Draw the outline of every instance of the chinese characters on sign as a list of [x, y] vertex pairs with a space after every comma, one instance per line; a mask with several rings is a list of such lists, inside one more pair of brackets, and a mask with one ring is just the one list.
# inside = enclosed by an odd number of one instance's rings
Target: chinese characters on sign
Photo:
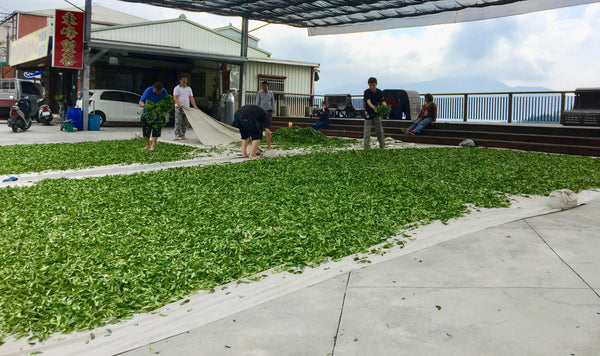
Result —
[[55, 10], [55, 19], [53, 49], [53, 67], [61, 67], [66, 68], [81, 69], [83, 65], [84, 13], [80, 12], [60, 10]]

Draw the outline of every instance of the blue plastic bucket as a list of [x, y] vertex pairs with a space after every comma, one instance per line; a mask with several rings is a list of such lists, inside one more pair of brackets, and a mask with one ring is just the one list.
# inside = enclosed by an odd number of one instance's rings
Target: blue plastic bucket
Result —
[[67, 111], [67, 115], [66, 119], [72, 122], [74, 128], [78, 129], [79, 130], [83, 130], [83, 125], [82, 112], [81, 108], [69, 108]]
[[95, 131], [100, 130], [100, 127], [101, 119], [99, 115], [89, 115], [88, 124], [88, 129], [91, 131]]

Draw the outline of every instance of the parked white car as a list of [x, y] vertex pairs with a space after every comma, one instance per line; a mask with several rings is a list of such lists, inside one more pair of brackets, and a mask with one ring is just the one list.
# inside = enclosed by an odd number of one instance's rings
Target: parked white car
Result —
[[[141, 113], [143, 109], [139, 106], [139, 102], [141, 96], [135, 93], [126, 91], [109, 89], [91, 89], [89, 92], [89, 110], [90, 114], [100, 115], [101, 123], [110, 122], [139, 122]], [[82, 103], [81, 98], [76, 102], [76, 107], [81, 108]]]

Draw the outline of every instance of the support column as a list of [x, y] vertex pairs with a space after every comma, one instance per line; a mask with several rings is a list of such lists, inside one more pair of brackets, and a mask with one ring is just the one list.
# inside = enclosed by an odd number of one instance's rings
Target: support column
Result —
[[243, 61], [240, 66], [240, 87], [239, 89], [240, 97], [238, 102], [240, 103], [240, 107], [245, 105], [245, 84], [247, 73], [248, 61], [247, 63], [248, 43], [248, 28], [249, 22], [247, 18], [243, 18], [242, 21], [241, 47], [241, 51], [240, 55]]
[[88, 131], [89, 97], [89, 90], [90, 68], [90, 54], [89, 43], [91, 39], [91, 22], [92, 4], [92, 0], [85, 0], [85, 13], [84, 36], [84, 49], [83, 68], [82, 91], [82, 112], [83, 130]]

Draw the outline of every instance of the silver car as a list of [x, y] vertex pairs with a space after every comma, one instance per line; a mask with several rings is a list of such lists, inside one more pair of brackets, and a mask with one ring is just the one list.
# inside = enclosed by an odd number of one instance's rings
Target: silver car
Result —
[[[100, 115], [101, 123], [109, 122], [139, 122], [141, 113], [143, 109], [139, 106], [140, 95], [132, 92], [112, 89], [91, 89], [89, 93], [89, 110], [90, 114]], [[76, 107], [81, 108], [82, 104], [81, 98], [76, 102]]]
[[16, 104], [17, 101], [23, 98], [29, 99], [31, 106], [31, 113], [32, 117], [37, 116], [38, 106], [43, 98], [41, 87], [32, 81], [12, 78], [10, 79], [0, 79], [0, 117], [4, 118], [8, 118], [11, 106]]

